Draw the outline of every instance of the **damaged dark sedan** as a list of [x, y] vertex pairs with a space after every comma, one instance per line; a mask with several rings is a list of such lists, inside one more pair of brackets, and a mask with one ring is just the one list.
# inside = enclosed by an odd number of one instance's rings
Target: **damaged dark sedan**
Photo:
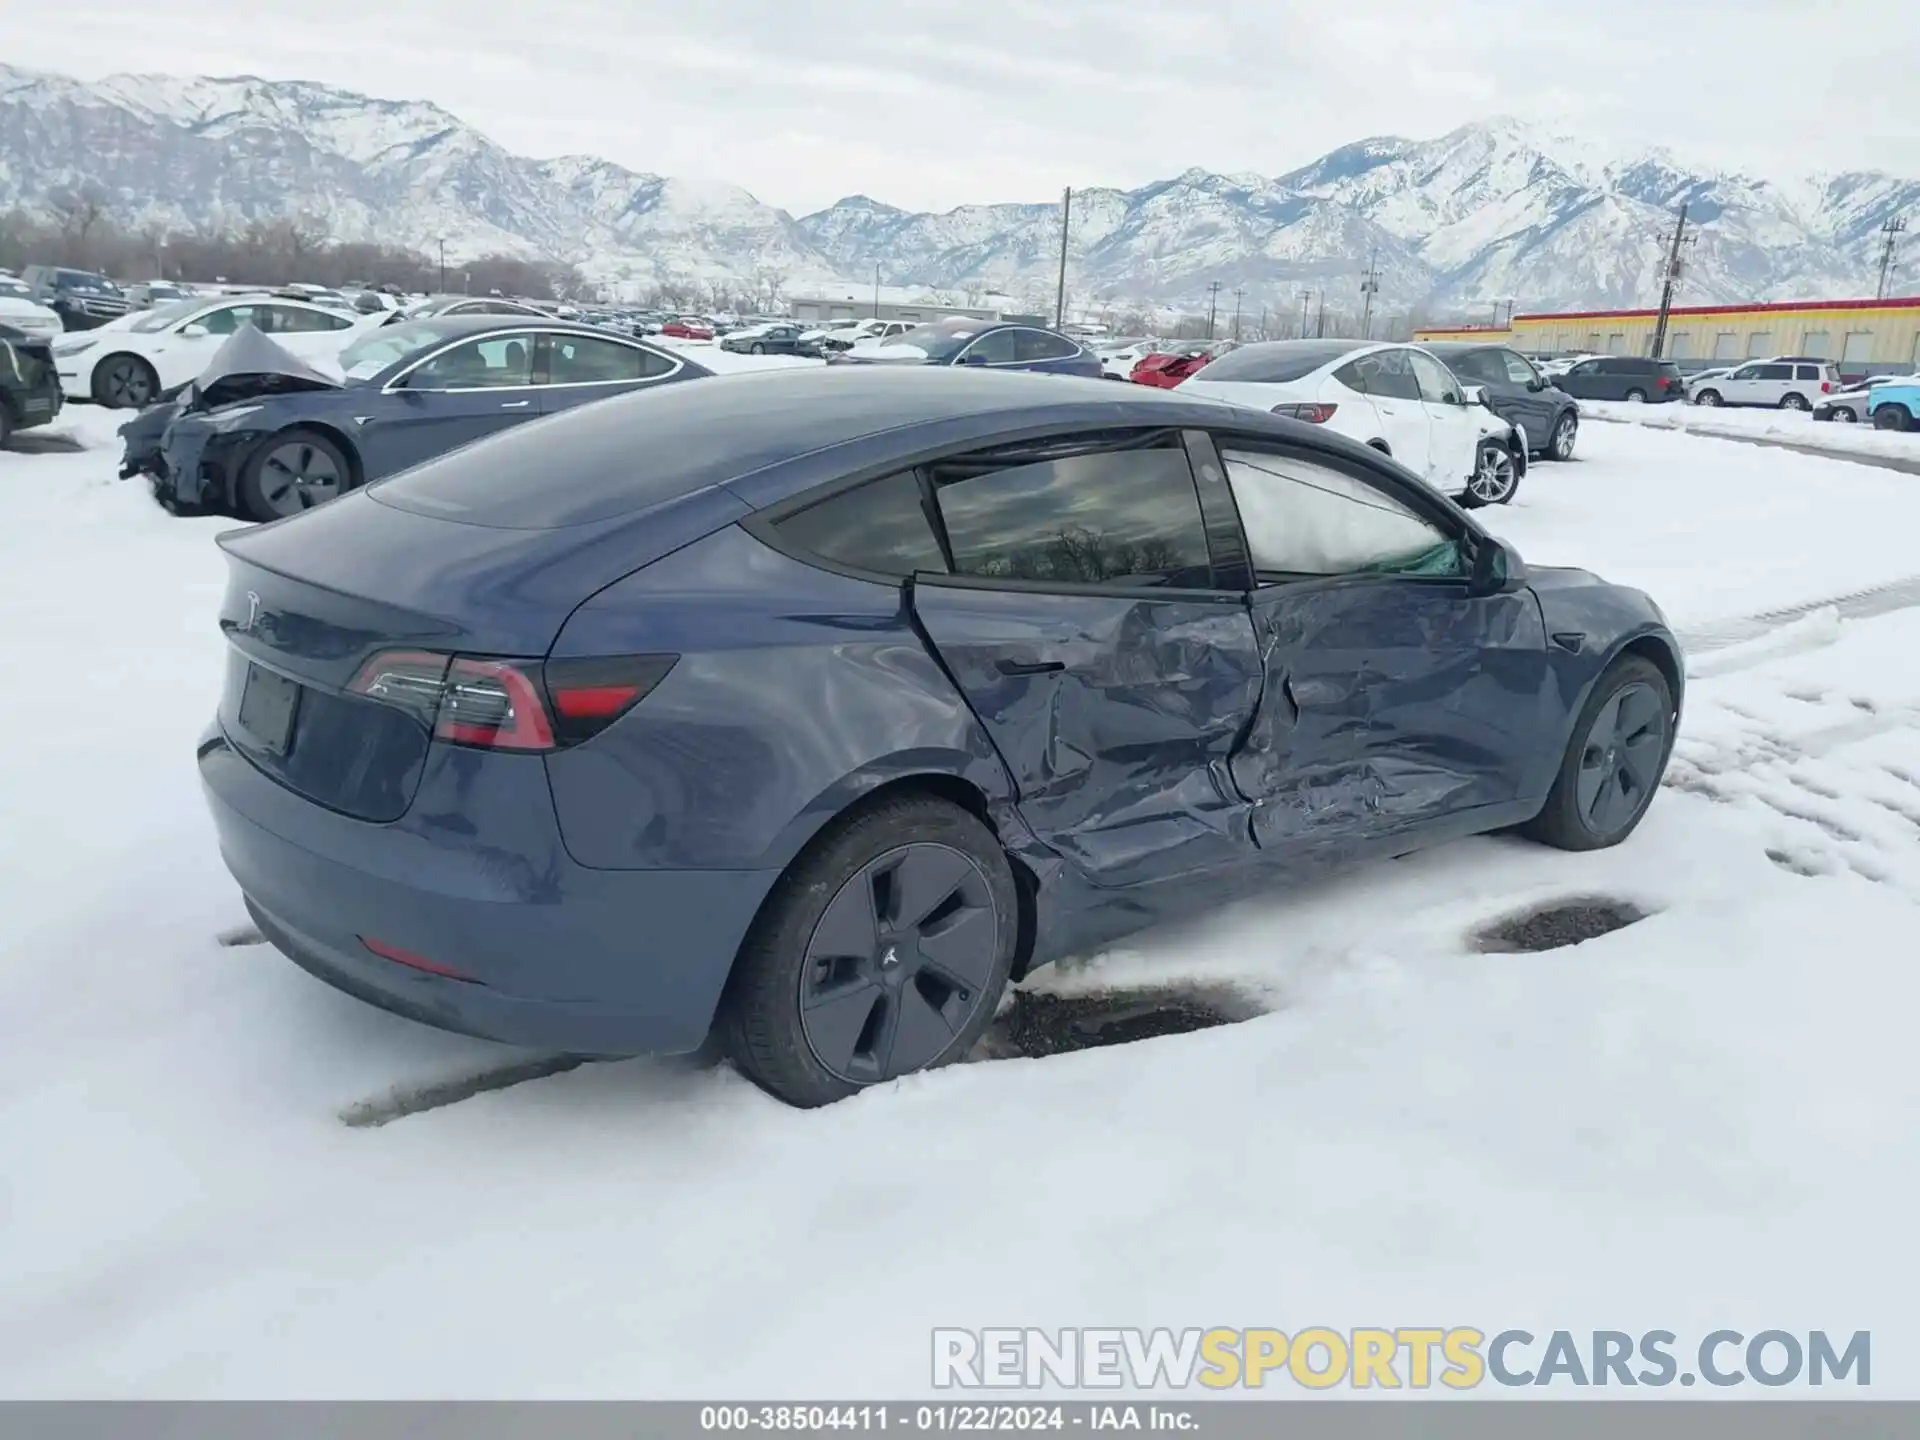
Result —
[[123, 427], [123, 475], [146, 474], [160, 503], [177, 512], [226, 507], [262, 523], [301, 513], [348, 490], [539, 417], [612, 396], [711, 373], [684, 357], [644, 342], [565, 322], [496, 315], [460, 315], [377, 328], [341, 353], [338, 375], [323, 372], [248, 326], [235, 333], [194, 383]]
[[1579, 570], [1531, 568], [1468, 514], [1382, 455], [1318, 428], [1244, 408], [1096, 380], [880, 365], [746, 373], [590, 406], [410, 469], [290, 521], [220, 535], [231, 574], [219, 621], [229, 646], [226, 693], [196, 755], [224, 857], [264, 935], [301, 966], [348, 993], [426, 1023], [521, 1045], [595, 1055], [696, 1050], [714, 1030], [746, 1074], [778, 1098], [809, 1107], [967, 1054], [1008, 984], [1037, 965], [1324, 867], [1510, 826], [1564, 850], [1598, 850], [1626, 839], [1656, 795], [1681, 712], [1677, 642], [1652, 599]]

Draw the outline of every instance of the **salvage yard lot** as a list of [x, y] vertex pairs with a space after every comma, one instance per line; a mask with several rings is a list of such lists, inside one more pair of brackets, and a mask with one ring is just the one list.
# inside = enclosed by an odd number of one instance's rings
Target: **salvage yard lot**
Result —
[[[341, 1116], [525, 1058], [383, 1015], [325, 989], [254, 940], [200, 805], [191, 753], [220, 685], [218, 520], [171, 520], [115, 473], [114, 417], [82, 407], [0, 456], [0, 582], [16, 693], [0, 728], [0, 1269], [0, 1395], [333, 1396], [911, 1396], [927, 1391], [932, 1327], [996, 1325], [1460, 1325], [1532, 1329], [1872, 1329], [1874, 1394], [1920, 1396], [1915, 1287], [1912, 1016], [1920, 1005], [1920, 609], [1811, 611], [1785, 623], [1728, 623], [1907, 581], [1920, 571], [1920, 479], [1848, 463], [1634, 426], [1588, 425], [1576, 464], [1533, 466], [1512, 508], [1480, 513], [1532, 562], [1580, 565], [1650, 590], [1697, 653], [1669, 786], [1625, 847], [1583, 856], [1484, 838], [1360, 872], [1034, 978], [1029, 987], [1065, 993], [1186, 983], [1230, 984], [1271, 1012], [1242, 1024], [1041, 1060], [990, 1060], [915, 1078], [816, 1113], [788, 1111], [729, 1072], [685, 1060], [596, 1064], [365, 1128]], [[1567, 896], [1633, 903], [1649, 918], [1570, 950], [1482, 955], [1471, 939], [1486, 924]]]

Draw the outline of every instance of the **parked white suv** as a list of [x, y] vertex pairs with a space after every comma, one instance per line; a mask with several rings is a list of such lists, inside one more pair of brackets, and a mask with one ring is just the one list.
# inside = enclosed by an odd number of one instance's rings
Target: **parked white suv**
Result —
[[1724, 375], [1695, 381], [1690, 388], [1691, 403], [1706, 406], [1761, 406], [1809, 411], [1826, 395], [1841, 387], [1836, 364], [1816, 357], [1784, 356], [1747, 363]]

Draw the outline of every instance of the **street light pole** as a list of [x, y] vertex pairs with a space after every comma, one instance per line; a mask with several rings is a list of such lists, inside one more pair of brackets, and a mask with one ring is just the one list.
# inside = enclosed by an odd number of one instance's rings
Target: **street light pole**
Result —
[[1056, 302], [1055, 329], [1060, 329], [1063, 325], [1070, 226], [1071, 187], [1067, 187], [1063, 194], [1061, 234]]

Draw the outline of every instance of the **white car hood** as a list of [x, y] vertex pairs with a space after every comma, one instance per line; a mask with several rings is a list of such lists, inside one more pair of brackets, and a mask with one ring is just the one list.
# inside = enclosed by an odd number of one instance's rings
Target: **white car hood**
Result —
[[12, 296], [0, 296], [0, 319], [11, 316], [41, 320], [49, 320], [60, 324], [58, 313], [25, 297]]

